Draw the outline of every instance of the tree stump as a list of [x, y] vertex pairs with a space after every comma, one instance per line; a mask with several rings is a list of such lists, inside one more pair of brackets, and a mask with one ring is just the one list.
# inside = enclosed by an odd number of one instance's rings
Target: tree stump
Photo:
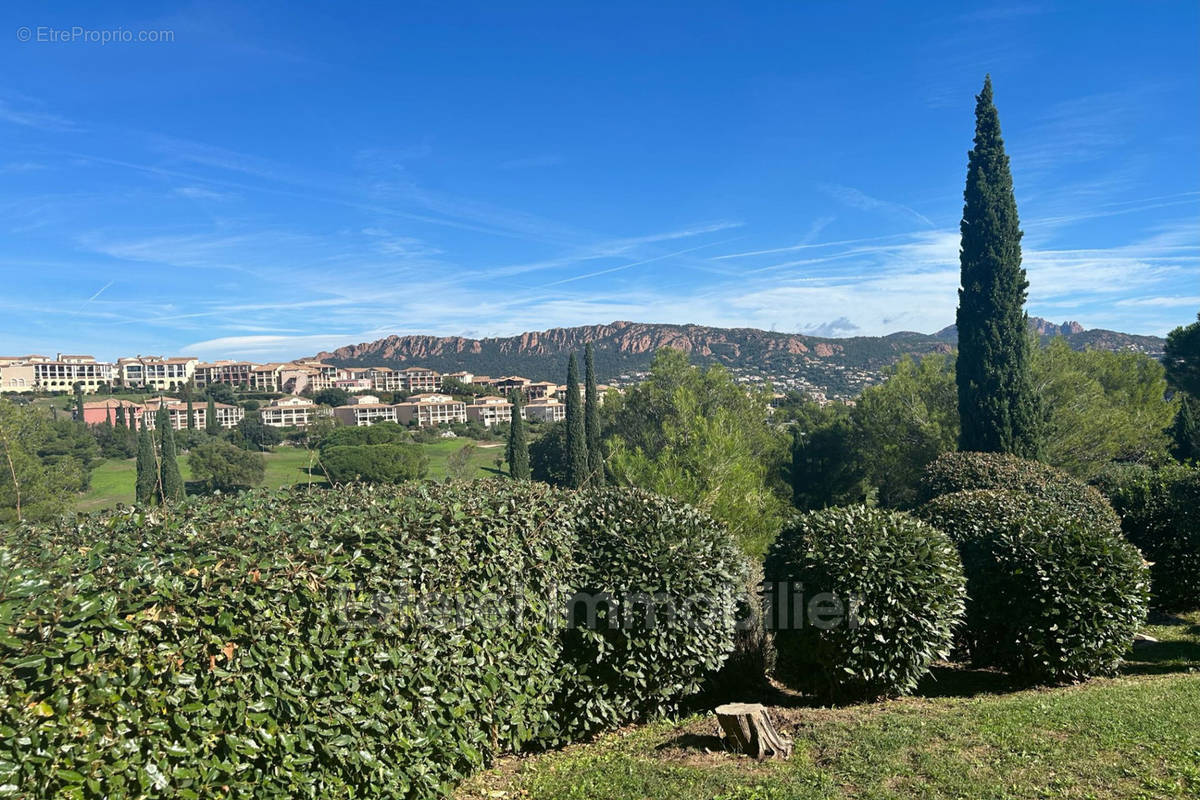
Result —
[[768, 717], [765, 707], [760, 704], [732, 703], [716, 707], [715, 712], [723, 733], [726, 749], [749, 755], [759, 760], [776, 757], [787, 759], [792, 753], [792, 742], [776, 730]]

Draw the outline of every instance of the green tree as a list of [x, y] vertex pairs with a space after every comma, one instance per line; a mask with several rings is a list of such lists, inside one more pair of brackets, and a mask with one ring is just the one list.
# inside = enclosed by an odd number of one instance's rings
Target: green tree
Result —
[[1179, 407], [1171, 428], [1172, 447], [1171, 451], [1173, 456], [1181, 461], [1193, 461], [1200, 460], [1200, 427], [1194, 407], [1196, 402], [1186, 393], [1180, 393]]
[[200, 482], [206, 492], [220, 491], [227, 492], [248, 488], [261, 484], [265, 475], [265, 461], [260, 453], [247, 451], [223, 440], [213, 439], [192, 449], [188, 455], [188, 463], [194, 480]]
[[152, 434], [148, 427], [143, 424], [139, 434], [136, 461], [136, 474], [135, 493], [136, 501], [140, 504], [152, 504], [157, 502], [158, 496], [159, 473]]
[[173, 503], [182, 500], [185, 495], [185, 487], [178, 463], [173, 427], [170, 423], [168, 417], [168, 422], [161, 431], [160, 438], [160, 469], [163, 501], [167, 503]]
[[124, 404], [122, 403], [117, 406], [115, 416], [115, 427], [125, 428], [128, 427], [126, 418], [126, 414]]
[[974, 147], [970, 152], [961, 226], [961, 284], [957, 314], [958, 347], [957, 386], [960, 417], [963, 421], [959, 441], [961, 450], [1011, 453], [1023, 457], [1036, 457], [1039, 449], [1039, 414], [1030, 371], [1030, 344], [1024, 307], [1028, 284], [1021, 262], [1020, 231], [1009, 161], [1004, 148], [989, 75], [977, 99]]
[[193, 431], [196, 427], [195, 422], [193, 402], [189, 392], [186, 402], [186, 428]]
[[560, 487], [567, 487], [566, 440], [567, 423], [563, 420], [544, 426], [541, 435], [532, 440], [529, 445], [530, 477], [534, 480]]
[[447, 477], [452, 480], [465, 480], [471, 477], [472, 460], [478, 449], [474, 443], [468, 443], [448, 456], [446, 462]]
[[217, 402], [232, 405], [237, 402], [236, 395], [234, 389], [231, 385], [223, 383], [210, 383], [205, 388], [205, 393], [208, 398]]
[[794, 409], [796, 420], [793, 424], [792, 457], [789, 476], [794, 506], [806, 510], [815, 510], [834, 505], [846, 505], [863, 501], [865, 494], [862, 465], [854, 446], [854, 430], [849, 407], [840, 403], [825, 406], [810, 401]]
[[415, 444], [395, 444], [356, 445], [339, 445], [322, 449], [320, 456], [322, 468], [333, 483], [357, 481], [380, 483], [398, 483], [425, 477], [428, 471], [428, 459], [422, 446]]
[[221, 431], [221, 426], [217, 418], [216, 401], [210, 396], [207, 400], [206, 410], [205, 429], [210, 436], [218, 436]]
[[585, 433], [587, 450], [589, 481], [590, 485], [596, 488], [602, 487], [605, 482], [605, 471], [604, 460], [601, 444], [601, 430], [599, 400], [594, 361], [594, 349], [592, 343], [587, 343], [585, 350]]
[[1034, 352], [1032, 368], [1034, 384], [1044, 411], [1042, 457], [1048, 463], [1083, 479], [1090, 479], [1112, 460], [1153, 463], [1167, 459], [1169, 437], [1165, 431], [1175, 415], [1175, 404], [1166, 400], [1167, 385], [1163, 365], [1141, 353], [1116, 353], [1096, 350], [1074, 351], [1059, 337]]
[[85, 404], [82, 384], [77, 383], [74, 385], [75, 401], [75, 420], [81, 423], [85, 421]]
[[906, 357], [888, 369], [885, 382], [864, 390], [851, 413], [856, 458], [868, 483], [876, 490], [879, 504], [903, 508], [915, 503], [917, 484], [923, 470], [940, 453], [953, 449], [959, 438], [959, 423], [954, 366], [947, 356], [930, 354], [919, 361]]
[[1194, 398], [1200, 398], [1200, 312], [1196, 322], [1176, 328], [1169, 333], [1165, 344], [1163, 361], [1170, 384], [1180, 390], [1187, 392]]
[[236, 433], [240, 436], [243, 446], [247, 449], [265, 451], [282, 441], [282, 435], [277, 428], [265, 424], [262, 420], [260, 411], [252, 411], [246, 413], [242, 420], [236, 425]]
[[567, 437], [566, 441], [567, 483], [571, 488], [580, 488], [588, 484], [588, 459], [585, 420], [581, 403], [577, 361], [573, 351], [569, 356], [566, 384], [566, 411]]
[[319, 390], [314, 396], [314, 402], [320, 405], [335, 407], [343, 406], [349, 404], [351, 397], [348, 391], [341, 388], [335, 387]]
[[780, 476], [787, 456], [787, 439], [767, 426], [767, 392], [746, 393], [720, 365], [702, 369], [690, 365], [685, 353], [665, 347], [656, 353], [649, 376], [609, 410], [611, 435], [605, 439], [609, 473], [616, 484], [636, 486], [687, 502], [711, 514], [734, 534], [747, 553], [761, 556], [781, 525], [789, 489]]
[[522, 398], [520, 392], [515, 391], [511, 393], [512, 411], [512, 417], [509, 427], [506, 454], [506, 459], [509, 465], [509, 473], [512, 478], [518, 480], [527, 480], [531, 477], [529, 448], [527, 441], [525, 427], [525, 422], [521, 415], [522, 407]]
[[27, 520], [37, 521], [52, 518], [68, 510], [73, 493], [81, 486], [83, 467], [71, 456], [48, 459], [37, 454], [55, 435], [50, 418], [31, 405], [18, 405], [0, 397], [0, 525]]

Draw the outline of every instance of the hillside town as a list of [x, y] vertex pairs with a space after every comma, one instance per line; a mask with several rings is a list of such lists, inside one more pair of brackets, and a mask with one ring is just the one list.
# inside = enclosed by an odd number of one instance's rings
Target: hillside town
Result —
[[[204, 362], [192, 357], [136, 356], [105, 363], [89, 355], [58, 354], [54, 359], [37, 354], [0, 358], [0, 393], [76, 393], [87, 395], [139, 392], [154, 395], [141, 402], [116, 397], [82, 403], [82, 419], [88, 426], [121, 420], [131, 427], [154, 429], [157, 410], [164, 407], [174, 430], [207, 426], [207, 413], [211, 407], [218, 427], [233, 428], [245, 417], [245, 408], [229, 403], [190, 403], [182, 397], [168, 396], [221, 383], [248, 392], [279, 395], [257, 409], [264, 425], [281, 428], [304, 428], [323, 415], [342, 424], [365, 427], [384, 420], [418, 428], [477, 422], [488, 428], [512, 421], [514, 393], [521, 395], [520, 417], [549, 423], [566, 419], [565, 385], [514, 376], [491, 377], [462, 371], [444, 374], [419, 366], [397, 369], [382, 366], [340, 367], [319, 361], [259, 363], [231, 360]], [[313, 394], [330, 389], [342, 390], [350, 402], [331, 408], [315, 402]], [[399, 402], [381, 402], [379, 392], [401, 397]], [[611, 387], [600, 385], [602, 394]]]

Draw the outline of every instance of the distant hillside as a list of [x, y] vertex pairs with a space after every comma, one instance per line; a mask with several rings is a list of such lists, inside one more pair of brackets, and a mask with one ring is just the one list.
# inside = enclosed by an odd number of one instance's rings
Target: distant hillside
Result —
[[[603, 382], [630, 378], [646, 370], [656, 350], [663, 347], [682, 349], [698, 362], [719, 362], [741, 375], [769, 377], [779, 385], [823, 390], [833, 395], [850, 396], [876, 380], [881, 370], [906, 354], [950, 353], [957, 336], [953, 325], [932, 335], [904, 331], [880, 337], [825, 338], [744, 328], [729, 329], [695, 325], [671, 325], [620, 321], [609, 324], [552, 329], [509, 337], [476, 339], [460, 337], [394, 336], [320, 353], [316, 357], [338, 365], [426, 366], [444, 372], [464, 370], [492, 376], [518, 374], [537, 380], [562, 380], [568, 351], [581, 351], [588, 342], [594, 345], [598, 375]], [[1030, 321], [1044, 335], [1065, 335], [1071, 346], [1121, 350], [1132, 349], [1156, 355], [1162, 353], [1162, 338], [1084, 329], [1076, 323], [1053, 324], [1036, 317]]]

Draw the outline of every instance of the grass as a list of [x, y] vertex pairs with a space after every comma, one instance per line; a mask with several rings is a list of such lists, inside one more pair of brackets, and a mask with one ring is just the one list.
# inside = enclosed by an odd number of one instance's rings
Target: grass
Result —
[[[92, 472], [90, 490], [78, 498], [75, 507], [77, 511], [95, 511], [133, 503], [136, 472], [134, 459], [109, 459], [98, 465]], [[447, 462], [450, 456], [469, 444], [477, 445], [468, 462], [468, 474], [472, 477], [493, 477], [497, 474], [495, 458], [504, 454], [503, 445], [488, 447], [489, 442], [475, 442], [459, 438], [421, 445], [430, 457], [429, 478], [443, 480], [448, 474]], [[263, 487], [278, 488], [304, 483], [326, 483], [319, 470], [310, 475], [309, 468], [313, 466], [309, 451], [301, 447], [279, 446], [274, 451], [264, 454], [266, 468]], [[185, 455], [180, 460], [181, 473], [185, 481], [192, 479]]]
[[615, 800], [619, 799], [762, 800], [817, 798], [1156, 798], [1200, 797], [1200, 611], [1179, 618], [1159, 620], [1146, 631], [1161, 641], [1138, 645], [1120, 676], [1067, 687], [1013, 690], [1000, 675], [946, 667], [914, 697], [881, 703], [835, 708], [812, 708], [793, 698], [771, 708], [776, 725], [795, 740], [795, 752], [789, 761], [759, 762], [722, 752], [714, 718], [700, 714], [677, 722], [660, 722], [599, 737], [596, 741], [541, 755], [508, 759], [465, 783], [456, 794], [462, 800], [497, 798]]

